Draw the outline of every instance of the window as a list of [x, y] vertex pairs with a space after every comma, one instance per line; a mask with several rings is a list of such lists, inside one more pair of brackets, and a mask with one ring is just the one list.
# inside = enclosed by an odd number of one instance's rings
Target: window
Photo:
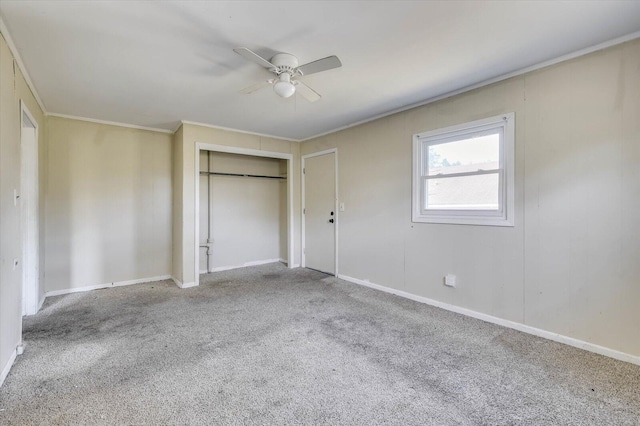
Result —
[[510, 113], [486, 119], [414, 135], [413, 140], [414, 147], [413, 156], [413, 207], [412, 218], [413, 222], [447, 223], [457, 224], [504, 226], [513, 226], [514, 202], [514, 114]]

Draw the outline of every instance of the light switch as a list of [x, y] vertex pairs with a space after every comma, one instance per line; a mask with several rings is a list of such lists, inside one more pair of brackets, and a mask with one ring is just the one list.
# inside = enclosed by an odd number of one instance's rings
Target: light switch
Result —
[[339, 204], [339, 211], [345, 211], [345, 203], [343, 202]]

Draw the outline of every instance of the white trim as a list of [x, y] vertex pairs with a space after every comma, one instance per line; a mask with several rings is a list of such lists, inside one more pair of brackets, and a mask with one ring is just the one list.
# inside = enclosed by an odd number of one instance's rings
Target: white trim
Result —
[[[200, 150], [255, 156], [269, 158], [283, 159], [287, 160], [287, 191], [288, 213], [287, 217], [288, 229], [288, 258], [294, 260], [293, 200], [293, 154], [244, 148], [200, 142], [195, 142], [194, 175], [195, 188], [194, 201], [194, 221], [195, 225], [194, 230], [194, 270], [195, 279], [194, 283], [189, 283], [195, 286], [199, 285], [199, 259], [200, 255], [199, 251], [200, 213], [199, 209], [200, 201]], [[183, 123], [190, 124], [188, 121]], [[216, 271], [215, 267], [212, 271]]]
[[[38, 300], [40, 289], [40, 225], [39, 214], [40, 210], [39, 185], [40, 174], [39, 169], [39, 124], [28, 108], [24, 100], [20, 99], [20, 129], [21, 133], [20, 144], [20, 170], [21, 179], [20, 190], [22, 199], [20, 215], [22, 227], [22, 240], [23, 244], [22, 251], [22, 315], [35, 315], [38, 311]], [[34, 129], [34, 137], [33, 146], [26, 153], [23, 138], [23, 129], [25, 129], [25, 114]], [[28, 247], [29, 233], [30, 226], [34, 230], [33, 241], [34, 245], [29, 253], [24, 250]], [[34, 193], [28, 193], [23, 185], [33, 179]], [[31, 274], [34, 276], [33, 287], [27, 286], [26, 276]], [[26, 207], [30, 207], [32, 211], [27, 211]], [[29, 272], [27, 267], [34, 268]], [[28, 220], [31, 212], [32, 220]], [[24, 154], [32, 154], [27, 156]]]
[[107, 283], [97, 285], [74, 288], [50, 291], [45, 293], [45, 298], [49, 297], [62, 295], [80, 292], [84, 292], [99, 289], [122, 286], [160, 281], [171, 279], [173, 278], [169, 275], [164, 275], [162, 276], [150, 277], [132, 280], [123, 281]]
[[175, 277], [171, 276], [170, 279], [172, 279], [177, 286], [182, 289], [184, 289], [197, 286], [199, 284], [195, 283], [197, 282], [183, 283]]
[[[413, 135], [412, 168], [412, 223], [430, 223], [513, 227], [515, 218], [515, 171], [515, 113], [511, 112], [487, 118], [423, 132]], [[435, 145], [464, 137], [482, 134], [486, 131], [500, 129], [502, 136], [500, 140], [500, 153], [499, 186], [500, 208], [496, 210], [443, 210], [424, 211], [425, 180], [431, 177], [425, 176], [425, 152], [426, 146]]]
[[299, 142], [304, 142], [364, 124], [395, 114], [432, 103], [486, 86], [547, 67], [598, 51], [639, 38], [640, 38], [640, 30], [633, 33], [607, 41], [582, 49], [542, 62], [511, 72], [473, 84], [468, 86], [426, 99], [422, 101], [405, 106], [389, 111], [331, 130], [309, 137], [299, 140]]
[[640, 357], [577, 339], [509, 320], [474, 311], [473, 310], [442, 302], [395, 289], [372, 283], [370, 281], [359, 279], [344, 275], [337, 275], [340, 279], [377, 290], [392, 294], [418, 302], [433, 306], [463, 315], [530, 334], [578, 348], [622, 361], [628, 362], [633, 364], [640, 365]]
[[334, 210], [335, 214], [334, 233], [334, 263], [335, 271], [334, 276], [338, 277], [339, 263], [338, 251], [339, 225], [339, 193], [338, 154], [338, 148], [332, 148], [304, 155], [301, 158], [301, 201], [302, 207], [301, 218], [301, 266], [305, 268], [306, 260], [305, 248], [306, 246], [305, 226], [306, 218], [305, 181], [306, 177], [305, 172], [305, 161], [306, 159], [329, 154], [334, 154], [335, 180], [335, 193]]
[[101, 124], [134, 129], [141, 130], [164, 133], [167, 134], [173, 134], [176, 132], [171, 130], [137, 125], [118, 122], [104, 120], [85, 117], [76, 116], [72, 115], [55, 113], [47, 113], [46, 115], [48, 116], [74, 120]]
[[288, 160], [293, 158], [293, 154], [272, 151], [260, 150], [223, 145], [212, 144], [210, 143], [197, 142], [196, 145], [199, 146], [201, 150], [245, 155], [269, 158], [286, 159]]
[[300, 266], [300, 264], [291, 264], [285, 259], [282, 258], [278, 261], [284, 264], [290, 269], [299, 268]]
[[0, 15], [0, 32], [3, 36], [18, 66], [19, 67], [26, 82], [41, 110], [43, 114], [48, 113], [35, 87], [28, 71], [24, 64], [22, 59], [4, 22]]
[[[181, 125], [185, 124], [192, 125], [214, 129], [252, 135], [263, 137], [288, 141], [293, 142], [299, 142], [302, 140], [272, 135], [261, 133], [220, 126], [209, 124], [182, 120]], [[174, 133], [180, 128], [180, 124], [173, 132]]]
[[331, 148], [325, 150], [312, 153], [308, 154], [302, 156], [303, 159], [308, 158], [310, 158], [324, 155], [333, 153], [337, 153], [337, 148]]
[[8, 375], [13, 364], [17, 356], [17, 344], [16, 347], [12, 352], [7, 362], [3, 368], [1, 373], [0, 374], [0, 387], [2, 386], [5, 380]]
[[280, 263], [284, 261], [281, 259], [266, 259], [268, 260], [263, 260], [246, 262], [241, 265], [225, 266], [212, 268], [212, 272], [217, 272], [236, 269], [253, 266], [268, 264], [275, 263]]
[[[29, 110], [25, 102], [21, 99], [20, 100], [20, 107], [21, 113], [26, 113], [29, 119], [36, 129], [39, 127], [37, 122], [35, 118]], [[23, 118], [21, 114], [21, 127], [24, 126]]]
[[195, 282], [191, 282], [189, 283], [184, 283], [180, 285], [180, 288], [185, 289], [193, 287], [197, 287], [199, 284]]

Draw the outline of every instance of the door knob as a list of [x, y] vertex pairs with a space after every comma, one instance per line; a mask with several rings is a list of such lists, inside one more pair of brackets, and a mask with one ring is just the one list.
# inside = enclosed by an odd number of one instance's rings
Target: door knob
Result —
[[334, 223], [334, 219], [330, 219], [329, 221], [330, 223]]

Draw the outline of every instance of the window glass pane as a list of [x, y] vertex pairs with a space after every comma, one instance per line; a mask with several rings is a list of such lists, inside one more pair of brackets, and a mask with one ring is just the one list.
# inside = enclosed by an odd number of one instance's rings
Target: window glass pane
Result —
[[426, 202], [425, 209], [430, 210], [499, 210], [499, 172], [489, 174], [466, 176], [425, 179]]
[[428, 146], [428, 176], [441, 175], [470, 172], [474, 172], [480, 169], [485, 170], [499, 169], [500, 145], [500, 137], [501, 131], [497, 129], [493, 133], [475, 137], [470, 137], [450, 142], [433, 145]]

